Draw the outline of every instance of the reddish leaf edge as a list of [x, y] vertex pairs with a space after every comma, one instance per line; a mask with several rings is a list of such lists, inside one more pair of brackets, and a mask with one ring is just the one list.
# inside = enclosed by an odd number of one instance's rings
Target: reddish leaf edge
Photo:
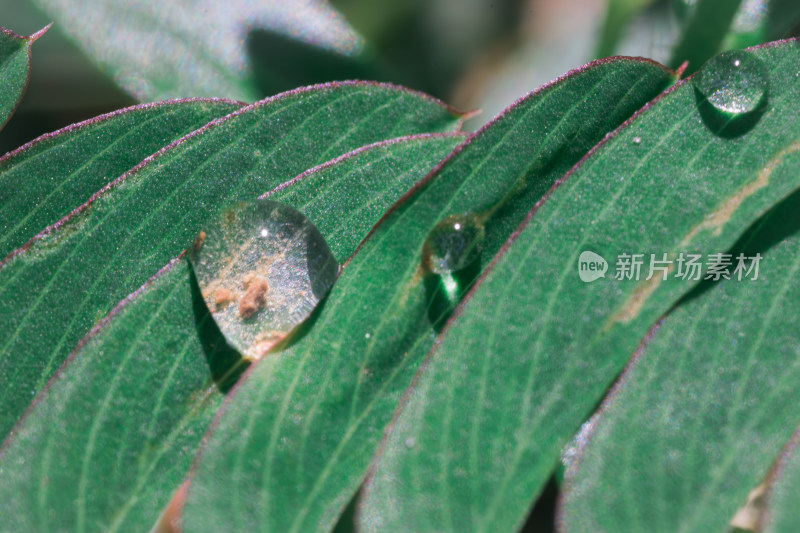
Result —
[[213, 120], [201, 127], [174, 141], [147, 157], [135, 166], [110, 182], [92, 195], [89, 199], [56, 222], [45, 228], [24, 244], [11, 252], [0, 261], [0, 271], [15, 258], [23, 254], [37, 242], [56, 232], [63, 226], [90, 208], [94, 202], [153, 162], [158, 160], [164, 154], [191, 139], [214, 129], [229, 120], [240, 115], [284, 99], [307, 93], [323, 90], [336, 90], [349, 87], [376, 88], [382, 88], [414, 95], [436, 104], [457, 119], [457, 129], [461, 129], [464, 121], [471, 116], [470, 112], [460, 112], [441, 101], [425, 93], [394, 84], [369, 81], [342, 81], [318, 84], [302, 87], [281, 93], [240, 108], [225, 116]]
[[593, 411], [587, 420], [592, 423], [585, 431], [581, 430], [581, 438], [574, 461], [569, 466], [564, 476], [564, 482], [556, 500], [555, 531], [559, 533], [565, 533], [564, 503], [566, 496], [572, 489], [574, 482], [570, 476], [572, 472], [576, 471], [583, 459], [585, 450], [603, 419], [615, 401], [620, 391], [628, 381], [628, 377], [638, 364], [648, 345], [662, 325], [665, 318], [677, 307], [673, 306], [670, 310], [663, 314], [650, 328], [638, 345], [633, 354], [626, 363], [623, 369], [605, 394], [598, 408]]
[[797, 451], [800, 444], [800, 425], [798, 425], [791, 436], [777, 456], [764, 480], [767, 487], [765, 499], [766, 503], [765, 512], [759, 525], [759, 531], [767, 531], [773, 520], [773, 516], [771, 512], [773, 505], [775, 484], [783, 478], [785, 472]]
[[189, 98], [173, 99], [150, 103], [138, 104], [99, 115], [91, 118], [42, 135], [13, 150], [8, 152], [0, 157], [0, 167], [5, 164], [13, 164], [15, 159], [24, 156], [26, 152], [48, 141], [85, 128], [107, 122], [119, 116], [141, 111], [176, 105], [195, 103], [224, 104], [237, 105], [241, 107], [248, 105], [243, 102], [223, 98], [193, 97]]
[[408, 142], [414, 142], [438, 138], [451, 138], [462, 137], [466, 140], [469, 136], [469, 133], [457, 131], [458, 132], [438, 133], [428, 133], [404, 136], [376, 142], [362, 146], [356, 149], [341, 155], [333, 159], [310, 168], [297, 176], [289, 180], [269, 191], [261, 195], [258, 199], [264, 199], [303, 180], [310, 175], [315, 174], [355, 156], [363, 152], [378, 148], [385, 147]]
[[[680, 79], [682, 70], [673, 70], [651, 59], [642, 57], [614, 56], [606, 58], [594, 60], [579, 67], [571, 70], [549, 82], [534, 89], [514, 101], [498, 114], [474, 132], [462, 143], [458, 146], [430, 171], [428, 175], [405, 193], [378, 221], [359, 245], [351, 256], [341, 267], [345, 267], [360, 250], [364, 244], [387, 218], [424, 188], [455, 158], [471, 143], [485, 134], [487, 130], [531, 98], [548, 92], [567, 79], [599, 65], [617, 62], [631, 62], [649, 64], [660, 68], [671, 75], [675, 81]], [[519, 232], [528, 219], [516, 229], [513, 235]], [[482, 278], [489, 270], [485, 270], [481, 275]], [[470, 295], [464, 295], [466, 299]], [[502, 247], [498, 254], [502, 252]], [[578, 163], [583, 161], [585, 157]], [[487, 268], [491, 267], [492, 263]]]

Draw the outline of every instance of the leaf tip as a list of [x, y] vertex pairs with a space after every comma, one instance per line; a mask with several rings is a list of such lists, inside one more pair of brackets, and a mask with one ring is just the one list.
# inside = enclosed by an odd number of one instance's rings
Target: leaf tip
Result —
[[674, 70], [674, 76], [675, 74], [676, 81], [682, 79], [683, 75], [686, 71], [689, 65], [689, 61], [687, 60], [682, 63], [678, 68]]
[[461, 115], [461, 119], [462, 121], [466, 121], [470, 119], [483, 113], [483, 110], [479, 108], [473, 110], [460, 113]]
[[28, 37], [29, 45], [35, 42], [46, 33], [53, 26], [53, 22], [51, 22], [35, 33]]

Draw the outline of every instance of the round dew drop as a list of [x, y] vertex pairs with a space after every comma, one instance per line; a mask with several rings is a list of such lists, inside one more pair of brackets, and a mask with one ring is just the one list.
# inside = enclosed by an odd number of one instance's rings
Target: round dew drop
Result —
[[474, 215], [452, 215], [439, 222], [429, 233], [423, 246], [423, 264], [429, 271], [439, 274], [444, 274], [458, 271], [468, 266], [478, 259], [482, 250], [485, 231], [483, 226]]
[[722, 112], [736, 115], [751, 112], [757, 109], [767, 95], [769, 88], [769, 81], [767, 72], [761, 61], [748, 51], [730, 51], [721, 53], [709, 60], [692, 79], [694, 86], [713, 107]]
[[249, 359], [259, 359], [308, 317], [336, 280], [338, 266], [329, 247], [317, 228], [303, 214], [290, 207], [268, 199], [240, 204], [226, 210], [199, 233], [189, 255], [204, 301], [228, 343]]

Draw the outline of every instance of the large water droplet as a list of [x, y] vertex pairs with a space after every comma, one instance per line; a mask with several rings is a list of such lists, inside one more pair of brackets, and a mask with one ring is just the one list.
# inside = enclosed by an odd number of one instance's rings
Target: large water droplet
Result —
[[326, 242], [316, 227], [303, 215], [291, 207], [269, 200], [258, 200], [238, 205], [223, 212], [220, 217], [200, 232], [189, 254], [203, 297], [212, 315], [228, 343], [249, 359], [259, 359], [299, 324], [307, 318], [335, 281], [338, 266]]
[[429, 271], [439, 274], [452, 273], [463, 269], [478, 259], [482, 250], [485, 231], [482, 223], [473, 215], [451, 215], [438, 223], [428, 235], [423, 247], [423, 263]]
[[750, 53], [745, 51], [731, 51], [719, 54], [708, 61], [693, 78], [694, 86], [714, 108], [724, 113], [735, 114], [749, 113], [757, 109], [767, 94], [769, 86], [768, 74], [762, 62]]

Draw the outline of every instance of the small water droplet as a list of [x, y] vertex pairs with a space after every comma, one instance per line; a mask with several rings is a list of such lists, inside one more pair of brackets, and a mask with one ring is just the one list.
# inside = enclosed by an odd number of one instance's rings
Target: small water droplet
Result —
[[719, 54], [708, 61], [693, 78], [694, 86], [713, 107], [722, 112], [736, 115], [751, 112], [758, 108], [768, 92], [769, 86], [768, 74], [762, 62], [750, 53], [745, 51], [730, 51]]
[[199, 233], [190, 251], [189, 256], [205, 302], [228, 343], [249, 359], [259, 359], [293, 329], [307, 318], [335, 281], [338, 266], [326, 242], [318, 230], [304, 215], [290, 207], [270, 200], [258, 200], [229, 208]]
[[439, 222], [428, 235], [423, 246], [423, 261], [425, 266], [429, 271], [439, 274], [452, 273], [463, 269], [478, 259], [482, 250], [485, 231], [483, 226], [474, 215], [452, 215]]
[[406, 438], [404, 443], [407, 448], [412, 448], [416, 445], [416, 441], [413, 437], [410, 437]]

